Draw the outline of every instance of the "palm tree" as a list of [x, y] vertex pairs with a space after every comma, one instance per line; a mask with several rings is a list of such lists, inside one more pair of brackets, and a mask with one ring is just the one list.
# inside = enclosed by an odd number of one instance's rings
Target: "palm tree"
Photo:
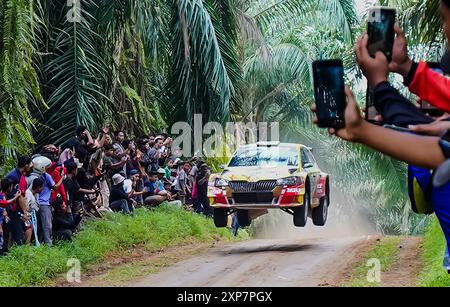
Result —
[[13, 158], [17, 153], [25, 153], [30, 143], [34, 142], [32, 136], [35, 120], [30, 109], [35, 108], [41, 110], [45, 109], [45, 104], [41, 96], [39, 87], [37, 66], [35, 60], [38, 56], [38, 32], [41, 22], [37, 13], [40, 9], [39, 1], [25, 0], [1, 0], [0, 5], [0, 120], [0, 161]]
[[[267, 37], [268, 45], [260, 47], [251, 53], [244, 64], [244, 76], [247, 101], [244, 116], [259, 121], [277, 121], [281, 123], [282, 140], [304, 143], [313, 147], [322, 167], [330, 173], [333, 179], [334, 195], [339, 195], [335, 201], [339, 212], [361, 212], [383, 233], [397, 234], [416, 233], [424, 229], [426, 218], [412, 214], [408, 201], [406, 175], [406, 165], [360, 146], [350, 145], [328, 137], [324, 132], [311, 126], [309, 106], [314, 102], [309, 71], [312, 60], [323, 58], [343, 58], [349, 83], [357, 85], [361, 81], [360, 74], [356, 68], [352, 50], [354, 37], [366, 28], [361, 21], [352, 22], [350, 39], [345, 34], [341, 25], [335, 28], [335, 24], [327, 24], [330, 14], [309, 11], [300, 21], [295, 21], [296, 26], [283, 27], [282, 17], [277, 16], [263, 32]], [[363, 103], [363, 91], [356, 93], [359, 100]], [[408, 9], [399, 18], [406, 23], [405, 14], [409, 14]], [[413, 39], [412, 44], [413, 49], [419, 40]], [[355, 12], [346, 19], [354, 20]], [[269, 50], [268, 54], [260, 51], [264, 48]]]
[[44, 1], [43, 10], [45, 25], [42, 37], [43, 60], [41, 82], [49, 109], [39, 118], [44, 127], [37, 136], [40, 143], [51, 141], [60, 144], [71, 135], [78, 124], [94, 130], [107, 123], [118, 128], [125, 127], [135, 134], [162, 129], [166, 122], [190, 119], [198, 112], [205, 114], [206, 118], [225, 122], [229, 114], [230, 102], [234, 92], [234, 84], [240, 77], [240, 71], [236, 59], [237, 32], [235, 14], [235, 0], [197, 0], [193, 1], [181, 0], [136, 1], [126, 0], [81, 1], [79, 22], [72, 22], [65, 17], [71, 8], [66, 6], [66, 1]]

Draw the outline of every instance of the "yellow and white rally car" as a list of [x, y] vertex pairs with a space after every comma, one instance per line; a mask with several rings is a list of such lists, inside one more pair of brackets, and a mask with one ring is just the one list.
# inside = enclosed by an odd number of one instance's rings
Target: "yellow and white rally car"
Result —
[[223, 166], [223, 172], [211, 175], [208, 187], [208, 195], [211, 205], [214, 209], [214, 220], [216, 227], [227, 227], [228, 215], [236, 212], [239, 225], [243, 227], [249, 226], [253, 217], [258, 216], [261, 211], [265, 212], [269, 209], [280, 209], [292, 215], [295, 227], [305, 227], [308, 217], [312, 218], [314, 226], [324, 226], [327, 220], [330, 197], [330, 183], [328, 174], [322, 172], [312, 154], [312, 149], [300, 144], [272, 142], [266, 142], [241, 146], [233, 156], [227, 166]]

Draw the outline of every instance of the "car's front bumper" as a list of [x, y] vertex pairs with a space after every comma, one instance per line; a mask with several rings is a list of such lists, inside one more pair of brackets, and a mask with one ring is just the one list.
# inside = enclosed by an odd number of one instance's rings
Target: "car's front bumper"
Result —
[[305, 187], [303, 186], [277, 186], [272, 191], [248, 192], [241, 193], [233, 191], [230, 187], [225, 188], [209, 187], [208, 192], [208, 196], [211, 206], [216, 208], [255, 209], [270, 209], [296, 207], [302, 206], [304, 201]]

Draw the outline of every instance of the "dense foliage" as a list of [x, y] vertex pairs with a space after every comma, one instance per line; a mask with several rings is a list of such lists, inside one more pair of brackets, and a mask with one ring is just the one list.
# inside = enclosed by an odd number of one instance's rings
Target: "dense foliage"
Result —
[[[116, 128], [123, 128], [135, 135], [165, 129], [178, 120], [192, 121], [194, 113], [202, 113], [205, 120], [225, 122], [229, 119], [280, 122], [284, 140], [309, 143], [315, 148], [321, 164], [332, 174], [336, 190], [348, 203], [341, 205], [364, 209], [380, 230], [391, 233], [419, 232], [425, 221], [411, 215], [407, 207], [405, 172], [404, 165], [361, 147], [345, 144], [329, 138], [311, 125], [308, 107], [312, 101], [311, 83], [309, 68], [312, 60], [329, 57], [343, 57], [347, 70], [348, 82], [354, 85], [362, 103], [361, 76], [355, 66], [352, 51], [354, 40], [365, 28], [365, 12], [357, 12], [354, 0], [86, 0], [68, 2], [64, 0], [0, 0], [0, 164], [5, 165], [19, 153], [30, 151], [33, 144], [55, 143], [60, 144], [72, 135], [75, 127], [81, 123], [96, 132], [104, 123]], [[380, 4], [396, 6], [413, 48], [419, 54], [436, 59], [442, 51], [442, 40], [436, 0], [383, 0]]]

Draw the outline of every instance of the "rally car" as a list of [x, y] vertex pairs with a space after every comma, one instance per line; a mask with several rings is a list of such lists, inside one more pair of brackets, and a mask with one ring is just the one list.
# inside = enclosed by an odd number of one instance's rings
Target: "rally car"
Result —
[[228, 215], [236, 213], [239, 225], [245, 227], [250, 225], [252, 218], [258, 216], [257, 212], [267, 212], [267, 209], [280, 209], [292, 215], [294, 225], [298, 227], [305, 227], [309, 216], [315, 226], [324, 226], [327, 220], [330, 197], [330, 186], [329, 175], [321, 171], [312, 154], [312, 148], [299, 144], [272, 142], [265, 142], [241, 146], [232, 157], [228, 165], [222, 166], [223, 172], [211, 175], [208, 187], [208, 195], [210, 203], [214, 210], [214, 222], [217, 227], [227, 227]]

